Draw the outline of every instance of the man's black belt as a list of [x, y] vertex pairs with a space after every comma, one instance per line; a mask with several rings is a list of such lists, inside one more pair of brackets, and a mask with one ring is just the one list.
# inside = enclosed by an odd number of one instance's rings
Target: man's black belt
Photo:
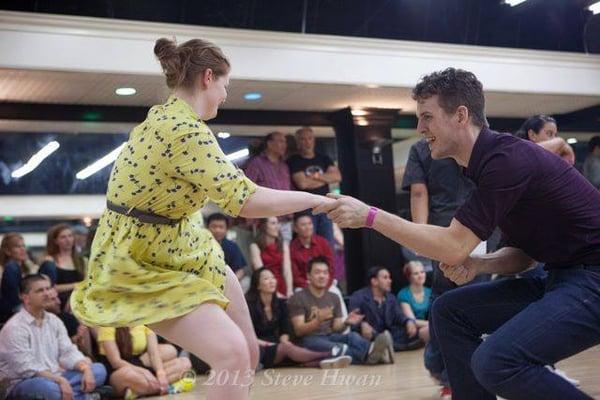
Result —
[[172, 219], [159, 215], [153, 213], [140, 210], [135, 208], [129, 209], [126, 207], [115, 204], [107, 200], [107, 208], [110, 210], [120, 214], [129, 216], [133, 217], [137, 219], [141, 222], [155, 224], [175, 225], [180, 221], [177, 219]]

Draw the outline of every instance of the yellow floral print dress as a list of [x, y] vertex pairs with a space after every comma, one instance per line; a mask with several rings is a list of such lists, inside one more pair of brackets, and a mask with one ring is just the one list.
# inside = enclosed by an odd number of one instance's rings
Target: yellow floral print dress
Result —
[[229, 300], [223, 295], [227, 268], [221, 247], [203, 225], [200, 210], [210, 199], [230, 215], [237, 216], [250, 195], [256, 190], [256, 186], [226, 158], [211, 131], [186, 102], [171, 96], [165, 104], [152, 107], [146, 120], [132, 131], [129, 139], [115, 163], [108, 186], [107, 199], [113, 203], [130, 209], [134, 208], [178, 220], [176, 225], [143, 223], [134, 217], [121, 214], [107, 209], [102, 216], [93, 242], [86, 279], [76, 288], [71, 297], [71, 306], [76, 316], [86, 324], [107, 327], [133, 326], [154, 323], [186, 314], [205, 302], [213, 302], [225, 308]]

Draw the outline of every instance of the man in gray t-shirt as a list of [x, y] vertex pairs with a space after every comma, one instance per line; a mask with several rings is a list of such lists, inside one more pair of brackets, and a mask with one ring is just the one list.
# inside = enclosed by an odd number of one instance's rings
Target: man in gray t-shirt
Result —
[[355, 332], [341, 333], [349, 326], [359, 324], [364, 317], [354, 309], [345, 320], [342, 316], [340, 298], [327, 291], [329, 280], [329, 266], [326, 259], [321, 257], [316, 257], [310, 261], [307, 267], [308, 286], [290, 297], [288, 301], [288, 307], [293, 329], [299, 345], [314, 351], [325, 352], [332, 352], [332, 356], [351, 355], [353, 364], [375, 364], [383, 362], [393, 362], [393, 341], [388, 331], [381, 333], [372, 344]]

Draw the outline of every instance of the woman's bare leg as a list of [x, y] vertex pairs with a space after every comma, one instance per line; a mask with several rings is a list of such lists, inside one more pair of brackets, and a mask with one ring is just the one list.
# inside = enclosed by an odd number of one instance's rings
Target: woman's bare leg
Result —
[[225, 295], [230, 301], [229, 305], [227, 309], [227, 313], [231, 319], [235, 322], [245, 336], [248, 346], [250, 356], [251, 368], [254, 369], [257, 367], [259, 359], [259, 349], [258, 342], [250, 316], [248, 307], [240, 284], [234, 272], [229, 268], [227, 268], [227, 280], [225, 286]]
[[248, 344], [241, 330], [223, 309], [213, 303], [203, 303], [193, 311], [181, 317], [152, 324], [150, 328], [169, 341], [189, 351], [210, 365], [215, 375], [207, 383], [207, 400], [239, 400], [248, 399], [250, 381], [247, 377], [251, 374], [250, 361], [250, 354], [248, 350]]

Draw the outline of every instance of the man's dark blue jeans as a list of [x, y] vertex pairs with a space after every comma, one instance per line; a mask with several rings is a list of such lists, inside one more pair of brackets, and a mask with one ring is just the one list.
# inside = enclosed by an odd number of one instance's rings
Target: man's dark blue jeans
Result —
[[[600, 266], [580, 266], [550, 270], [547, 278], [528, 278], [503, 280], [466, 286], [448, 292], [434, 301], [430, 323], [430, 333], [439, 344], [447, 369], [454, 400], [473, 399], [481, 400], [496, 399], [496, 395], [509, 399], [577, 400], [591, 398], [571, 384], [545, 367], [600, 343]], [[491, 334], [484, 341], [480, 338], [484, 334]]]

